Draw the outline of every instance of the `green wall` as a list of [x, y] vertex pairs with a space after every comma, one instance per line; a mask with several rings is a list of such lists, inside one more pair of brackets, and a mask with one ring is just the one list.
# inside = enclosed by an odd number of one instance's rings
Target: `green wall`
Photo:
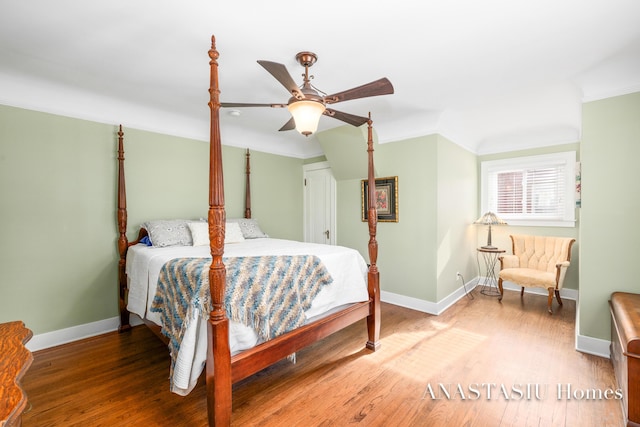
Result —
[[[251, 158], [251, 183], [252, 217], [257, 219], [261, 227], [270, 237], [303, 241], [303, 161], [299, 159], [252, 151]], [[227, 150], [232, 147], [223, 147]], [[244, 195], [244, 189], [240, 194]]]
[[476, 155], [462, 148], [443, 137], [439, 135], [437, 145], [437, 196], [436, 200], [437, 222], [437, 302], [449, 295], [461, 286], [462, 282], [456, 279], [456, 273], [460, 271], [465, 281], [469, 281], [478, 275], [476, 259], [475, 260], [476, 248], [475, 242], [477, 231], [472, 224], [476, 219], [477, 206], [477, 185], [479, 173], [477, 167]]
[[0, 321], [22, 320], [36, 334], [115, 316], [117, 312], [116, 275], [115, 180], [116, 174], [115, 127], [0, 106], [0, 192], [2, 200], [0, 222], [2, 241], [0, 245]]
[[[34, 333], [38, 334], [110, 318], [117, 316], [117, 246], [116, 202], [117, 130], [116, 125], [102, 124], [0, 105], [0, 236], [0, 322], [22, 319]], [[208, 206], [208, 143], [125, 128], [125, 162], [128, 198], [128, 237], [135, 238], [138, 224], [149, 219], [206, 217]], [[253, 151], [252, 156], [252, 212], [270, 236], [301, 240], [302, 236], [302, 160]], [[244, 211], [245, 150], [223, 146], [227, 217], [242, 216]]]
[[[477, 177], [476, 156], [438, 135], [432, 135], [384, 144], [374, 144], [376, 177], [398, 176], [399, 223], [379, 222], [377, 232], [379, 247], [378, 265], [381, 272], [381, 288], [385, 291], [426, 301], [437, 302], [461, 286], [454, 273], [460, 271], [468, 281], [477, 274], [471, 258], [476, 231], [468, 226], [475, 218]], [[366, 178], [366, 133], [346, 126], [322, 133], [321, 143], [337, 180], [338, 223], [337, 228], [338, 244], [357, 248], [367, 260], [368, 224], [361, 221], [361, 180]]]
[[429, 136], [380, 145], [375, 152], [375, 160], [378, 177], [398, 176], [399, 223], [378, 223], [378, 239], [380, 247], [380, 256], [379, 261], [382, 289], [394, 293], [433, 302], [437, 301], [437, 210], [435, 201], [437, 196], [437, 137]]
[[580, 283], [579, 334], [606, 340], [610, 340], [610, 318], [608, 310], [608, 301], [612, 292], [621, 291], [640, 293], [640, 284], [633, 266], [638, 262], [640, 235], [638, 220], [640, 209], [640, 185], [635, 173], [640, 155], [640, 93], [636, 93], [587, 103], [583, 107], [583, 127], [581, 157], [582, 161], [582, 205], [580, 235], [581, 248], [580, 259]]

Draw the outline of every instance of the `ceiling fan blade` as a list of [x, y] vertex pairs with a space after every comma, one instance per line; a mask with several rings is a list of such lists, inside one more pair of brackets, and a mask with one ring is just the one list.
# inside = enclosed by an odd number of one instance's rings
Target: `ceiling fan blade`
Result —
[[286, 131], [295, 129], [295, 121], [293, 117], [278, 130], [280, 131]]
[[297, 85], [284, 65], [277, 63], [269, 61], [261, 60], [256, 61], [262, 66], [284, 86], [292, 95], [298, 99], [304, 99], [305, 97]]
[[244, 107], [261, 107], [282, 108], [286, 108], [288, 104], [267, 104], [245, 103], [220, 103], [221, 107], [227, 108]]
[[333, 118], [337, 119], [354, 126], [358, 127], [368, 122], [369, 118], [342, 112], [327, 108], [323, 114]]
[[389, 94], [393, 94], [394, 90], [393, 86], [387, 78], [382, 78], [364, 85], [330, 95], [324, 97], [324, 101], [329, 104], [362, 98]]

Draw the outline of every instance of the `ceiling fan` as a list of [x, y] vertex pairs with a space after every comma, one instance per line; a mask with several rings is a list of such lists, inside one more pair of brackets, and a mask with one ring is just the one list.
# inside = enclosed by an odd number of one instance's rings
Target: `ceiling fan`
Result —
[[321, 115], [323, 115], [337, 119], [354, 126], [359, 126], [368, 122], [369, 118], [342, 112], [326, 107], [330, 105], [345, 101], [394, 93], [393, 85], [386, 77], [351, 89], [329, 95], [312, 86], [310, 80], [314, 77], [309, 75], [309, 68], [318, 60], [315, 53], [305, 51], [297, 54], [296, 59], [305, 69], [303, 76], [303, 82], [301, 86], [297, 85], [283, 64], [262, 60], [256, 61], [263, 67], [285, 87], [292, 96], [286, 104], [277, 103], [267, 104], [243, 103], [221, 103], [221, 107], [239, 108], [246, 107], [258, 107], [287, 108], [293, 117], [278, 130], [283, 131], [295, 129], [307, 137], [317, 130], [318, 123]]

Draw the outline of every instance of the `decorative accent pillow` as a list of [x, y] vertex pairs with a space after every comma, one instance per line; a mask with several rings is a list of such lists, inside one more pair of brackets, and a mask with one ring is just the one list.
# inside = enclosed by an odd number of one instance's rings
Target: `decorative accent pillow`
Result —
[[[209, 236], [208, 223], [206, 222], [189, 222], [188, 226], [191, 232], [193, 242], [193, 246], [206, 246], [210, 244]], [[241, 242], [245, 240], [238, 223], [228, 222], [225, 225], [225, 244]]]
[[192, 241], [191, 234], [187, 225], [188, 221], [186, 220], [156, 220], [146, 222], [142, 225], [147, 231], [153, 246], [160, 247], [183, 245], [183, 246], [192, 245]]
[[238, 223], [242, 232], [244, 238], [246, 239], [265, 238], [270, 237], [261, 230], [256, 219], [236, 218], [227, 220], [228, 224], [229, 222]]
[[234, 222], [226, 222], [225, 227], [226, 227], [225, 232], [225, 244], [232, 243], [236, 243], [243, 242], [245, 239], [242, 232], [239, 224]]
[[204, 246], [209, 245], [209, 237], [208, 226], [207, 222], [189, 222], [188, 225], [191, 235], [193, 243], [193, 246]]

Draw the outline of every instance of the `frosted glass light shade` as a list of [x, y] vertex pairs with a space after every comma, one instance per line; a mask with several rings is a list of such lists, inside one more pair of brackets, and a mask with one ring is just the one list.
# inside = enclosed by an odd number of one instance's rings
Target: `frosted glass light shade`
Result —
[[294, 119], [297, 131], [306, 136], [308, 136], [317, 131], [317, 129], [320, 117], [325, 111], [325, 107], [321, 102], [306, 100], [297, 101], [288, 105], [288, 109], [292, 115]]

